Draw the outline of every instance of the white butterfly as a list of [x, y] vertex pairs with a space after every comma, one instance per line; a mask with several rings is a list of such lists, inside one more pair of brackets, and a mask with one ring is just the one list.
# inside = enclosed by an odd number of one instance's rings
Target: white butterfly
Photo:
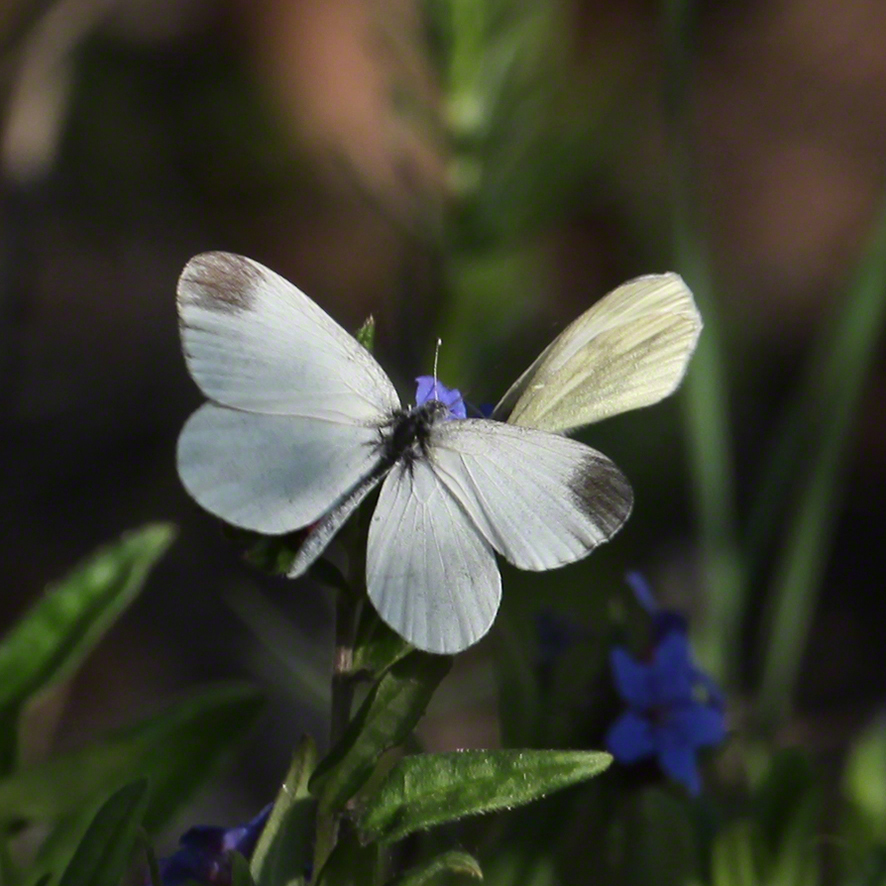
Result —
[[[612, 462], [588, 446], [545, 430], [482, 419], [451, 419], [449, 408], [435, 398], [404, 410], [389, 378], [369, 352], [297, 288], [256, 261], [217, 251], [196, 256], [186, 265], [178, 284], [178, 305], [184, 353], [190, 372], [210, 401], [191, 415], [178, 440], [178, 468], [183, 484], [201, 506], [235, 526], [273, 535], [308, 528], [290, 575], [303, 574], [366, 494], [383, 480], [369, 532], [366, 569], [367, 593], [382, 619], [415, 647], [437, 653], [457, 653], [479, 640], [489, 630], [500, 603], [501, 583], [494, 551], [522, 569], [545, 570], [578, 560], [615, 534], [630, 514], [633, 498], [628, 482]], [[573, 335], [575, 346], [555, 342], [531, 368], [542, 381], [574, 361], [576, 352], [608, 333]], [[618, 397], [636, 406], [662, 385], [618, 383], [615, 376], [626, 368], [617, 362], [615, 371], [598, 375]], [[503, 412], [515, 400], [512, 418], [544, 390], [524, 374], [498, 407]], [[563, 392], [534, 407], [543, 419], [566, 411]], [[630, 331], [639, 321], [628, 313], [624, 328]], [[655, 367], [654, 354], [644, 365]]]

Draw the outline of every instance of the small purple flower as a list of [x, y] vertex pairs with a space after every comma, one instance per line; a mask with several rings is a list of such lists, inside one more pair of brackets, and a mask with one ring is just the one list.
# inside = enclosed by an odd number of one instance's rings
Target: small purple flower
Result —
[[268, 804], [254, 819], [244, 825], [228, 829], [216, 826], [196, 826], [189, 829], [179, 840], [179, 847], [175, 853], [159, 862], [159, 870], [163, 886], [178, 886], [190, 880], [214, 886], [230, 886], [232, 879], [230, 852], [235, 851], [249, 859], [253, 852], [271, 811], [272, 804]]
[[436, 400], [448, 407], [448, 413], [444, 418], [449, 419], [463, 419], [467, 417], [466, 406], [458, 389], [450, 389], [437, 380], [434, 376], [421, 376], [416, 378], [417, 385], [416, 400], [416, 405], [421, 405], [431, 400]]
[[617, 691], [629, 707], [610, 728], [606, 737], [607, 747], [620, 763], [629, 765], [654, 756], [663, 772], [670, 778], [683, 783], [691, 795], [697, 795], [702, 788], [696, 761], [697, 750], [721, 743], [726, 736], [723, 697], [710, 677], [699, 670], [692, 659], [684, 619], [676, 613], [658, 609], [644, 582], [639, 592], [633, 573], [631, 583], [641, 602], [653, 617], [654, 643], [649, 663], [638, 662], [624, 647], [614, 647], [610, 654], [610, 663]]

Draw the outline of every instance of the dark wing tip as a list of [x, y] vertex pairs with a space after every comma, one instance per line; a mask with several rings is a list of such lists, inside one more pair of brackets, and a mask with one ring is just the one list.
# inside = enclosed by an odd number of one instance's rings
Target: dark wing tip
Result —
[[237, 313], [250, 310], [253, 304], [256, 292], [264, 277], [264, 269], [250, 259], [231, 253], [215, 251], [202, 253], [189, 260], [179, 278], [177, 290], [180, 309], [186, 305], [193, 305], [204, 309], [226, 313]]
[[577, 505], [592, 517], [607, 540], [611, 539], [619, 530], [629, 517], [633, 506], [633, 492], [628, 480], [615, 464], [599, 453], [595, 452], [582, 460], [573, 473], [569, 485]]

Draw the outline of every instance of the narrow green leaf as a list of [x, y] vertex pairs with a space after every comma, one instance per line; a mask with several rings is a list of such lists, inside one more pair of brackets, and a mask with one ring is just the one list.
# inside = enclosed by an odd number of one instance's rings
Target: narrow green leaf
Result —
[[760, 856], [763, 852], [759, 835], [754, 823], [746, 819], [742, 819], [721, 830], [713, 842], [711, 864], [711, 879], [713, 886], [758, 886], [762, 881], [760, 874]]
[[103, 804], [90, 825], [60, 880], [60, 886], [117, 886], [127, 869], [139, 832], [148, 802], [148, 783], [143, 779], [127, 785], [115, 793]]
[[480, 750], [417, 755], [404, 758], [396, 764], [378, 790], [367, 800], [359, 818], [359, 826], [365, 839], [397, 840], [413, 832], [471, 815], [524, 805], [555, 791], [596, 776], [610, 765], [612, 758], [608, 753], [587, 751], [529, 750]]
[[239, 852], [234, 851], [230, 852], [232, 883], [232, 886], [255, 886], [250, 870], [250, 865], [246, 858]]
[[312, 793], [319, 798], [321, 811], [340, 809], [365, 783], [372, 773], [379, 756], [387, 750], [404, 742], [423, 714], [436, 688], [451, 668], [452, 657], [435, 655], [415, 650], [393, 666], [377, 683], [365, 700], [340, 741], [320, 764], [311, 779], [310, 788]]
[[127, 534], [117, 543], [100, 550], [59, 584], [50, 587], [45, 595], [0, 643], [0, 775], [9, 771], [15, 758], [17, 716], [23, 704], [34, 695], [71, 674], [139, 591], [149, 570], [169, 546], [174, 536], [174, 528], [167, 524], [154, 524]]
[[262, 703], [257, 691], [241, 684], [228, 684], [209, 690], [131, 728], [114, 734], [104, 741], [17, 771], [0, 782], [0, 814], [4, 820], [45, 821], [67, 816], [96, 795], [126, 780], [141, 776], [149, 777], [151, 784], [149, 803], [145, 819], [146, 827], [153, 830], [168, 819], [216, 767], [222, 754], [252, 725]]
[[[766, 723], [773, 726], [788, 717], [832, 540], [834, 524], [838, 515], [845, 456], [866, 382], [875, 359], [886, 315], [886, 199], [882, 198], [878, 220], [849, 285], [839, 317], [826, 334], [827, 345], [813, 362], [807, 393], [800, 403], [799, 439], [805, 447], [810, 439], [816, 443], [812, 454], [800, 460], [810, 464], [804, 487], [797, 499], [790, 528], [773, 580], [771, 620], [767, 623], [768, 632], [759, 699], [760, 714]], [[794, 444], [789, 428], [784, 446], [788, 458]], [[775, 474], [769, 482], [779, 483]]]
[[729, 687], [738, 681], [741, 627], [747, 592], [745, 567], [739, 544], [735, 463], [728, 410], [729, 388], [724, 357], [724, 335], [713, 283], [704, 219], [700, 212], [691, 111], [691, 92], [698, 48], [698, 21], [701, 4], [695, 0], [665, 0], [662, 7], [664, 15], [665, 57], [664, 105], [668, 133], [671, 193], [672, 267], [684, 276], [694, 295], [705, 324], [682, 393], [695, 508], [699, 524], [700, 545], [707, 587], [705, 617], [697, 626], [695, 647], [703, 666], [720, 683]]
[[140, 840], [145, 853], [148, 869], [148, 877], [150, 886], [163, 886], [162, 879], [160, 874], [159, 865], [153, 845], [147, 831], [142, 827], [139, 832]]
[[452, 850], [443, 853], [422, 864], [412, 867], [390, 883], [389, 886], [433, 886], [440, 883], [448, 882], [455, 876], [479, 880], [483, 880], [483, 874], [478, 861], [468, 853], [456, 850]]
[[316, 747], [311, 736], [304, 736], [295, 751], [289, 770], [277, 796], [273, 809], [252, 856], [251, 872], [257, 886], [281, 886], [285, 884], [303, 884], [312, 859], [316, 806], [316, 802], [308, 791], [308, 782], [316, 761]]

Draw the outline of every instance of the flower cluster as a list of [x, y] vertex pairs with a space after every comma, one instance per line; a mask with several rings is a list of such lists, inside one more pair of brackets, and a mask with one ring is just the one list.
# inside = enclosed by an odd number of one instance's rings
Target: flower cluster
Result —
[[683, 784], [692, 795], [697, 795], [702, 788], [696, 758], [697, 750], [721, 743], [726, 735], [723, 697], [713, 681], [696, 666], [691, 655], [685, 618], [678, 613], [658, 609], [648, 587], [638, 575], [633, 574], [628, 577], [638, 599], [652, 616], [653, 636], [652, 648], [647, 661], [638, 661], [624, 647], [614, 647], [609, 656], [616, 690], [629, 707], [608, 730], [606, 741], [609, 750], [620, 763], [629, 765], [654, 756], [667, 777]]
[[230, 886], [232, 881], [231, 852], [237, 852], [249, 859], [253, 852], [273, 806], [269, 804], [254, 818], [244, 825], [228, 829], [217, 826], [194, 826], [179, 839], [179, 847], [174, 854], [158, 862], [162, 886], [179, 886], [189, 881], [216, 886]]

